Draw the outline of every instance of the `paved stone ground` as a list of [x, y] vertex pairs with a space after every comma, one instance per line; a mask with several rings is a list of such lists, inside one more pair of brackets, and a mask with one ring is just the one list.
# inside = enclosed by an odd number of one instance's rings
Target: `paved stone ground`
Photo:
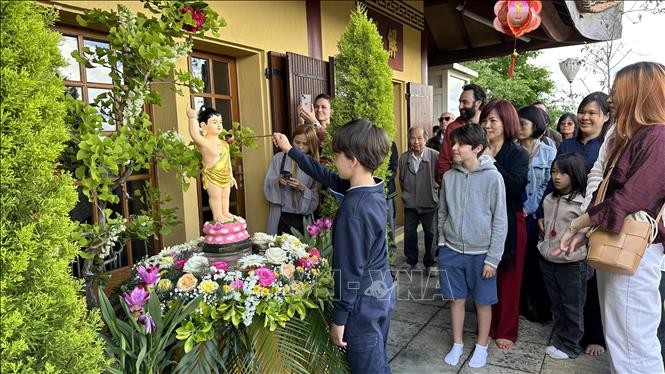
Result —
[[[469, 368], [468, 363], [472, 349], [475, 345], [475, 330], [476, 324], [474, 308], [471, 303], [467, 304], [467, 312], [464, 325], [464, 353], [458, 365], [454, 367], [445, 364], [442, 359], [452, 344], [452, 331], [450, 323], [450, 312], [447, 304], [438, 294], [438, 277], [426, 277], [423, 270], [417, 270], [410, 273], [399, 271], [397, 281], [398, 299], [392, 318], [388, 346], [388, 355], [393, 373], [495, 373], [503, 374], [520, 373], [564, 373], [568, 374], [581, 373], [610, 373], [607, 354], [597, 357], [593, 357], [583, 354], [572, 360], [553, 360], [544, 353], [551, 337], [552, 324], [532, 323], [521, 317], [520, 323], [519, 340], [511, 350], [501, 351], [491, 342], [489, 350], [488, 364], [480, 369]], [[397, 230], [398, 253], [395, 268], [399, 269], [405, 262], [402, 240], [403, 236], [401, 228]], [[420, 257], [422, 260], [422, 233], [420, 233]]]

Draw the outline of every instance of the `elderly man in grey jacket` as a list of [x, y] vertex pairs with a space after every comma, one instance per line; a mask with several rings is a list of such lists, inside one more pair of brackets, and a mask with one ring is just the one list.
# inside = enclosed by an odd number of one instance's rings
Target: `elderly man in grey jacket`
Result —
[[436, 212], [439, 196], [439, 185], [435, 180], [435, 175], [439, 153], [435, 150], [425, 147], [428, 136], [427, 132], [421, 127], [411, 127], [408, 132], [409, 144], [409, 150], [401, 155], [398, 165], [398, 173], [403, 201], [405, 222], [404, 229], [404, 252], [407, 259], [405, 265], [409, 271], [416, 268], [419, 256], [417, 230], [418, 225], [422, 224], [424, 233], [425, 247], [423, 262], [425, 269], [431, 275], [431, 267], [436, 263], [433, 254], [436, 244]]

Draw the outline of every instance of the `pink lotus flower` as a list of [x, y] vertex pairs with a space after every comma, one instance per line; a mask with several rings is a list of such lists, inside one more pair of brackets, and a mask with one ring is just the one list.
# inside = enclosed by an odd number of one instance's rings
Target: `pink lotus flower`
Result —
[[147, 313], [142, 315], [138, 317], [138, 322], [144, 325], [145, 327], [145, 335], [150, 334], [155, 331], [156, 327], [155, 323], [153, 319], [149, 313]]
[[244, 284], [243, 280], [239, 279], [235, 279], [237, 280], [232, 281], [230, 285], [231, 288], [235, 290], [240, 290], [243, 288]]
[[198, 32], [202, 27], [205, 20], [205, 14], [199, 9], [197, 9], [190, 7], [180, 9], [183, 14], [190, 13], [192, 20], [196, 22], [196, 26], [190, 25], [183, 25], [183, 29], [190, 32]]
[[178, 270], [184, 269], [183, 268], [184, 266], [187, 261], [187, 259], [179, 259], [181, 260], [176, 260], [174, 264], [174, 268]]
[[316, 237], [318, 234], [320, 230], [320, 228], [315, 224], [311, 224], [307, 226], [307, 230], [310, 236], [312, 237]]
[[217, 270], [221, 271], [225, 271], [229, 268], [229, 264], [223, 261], [217, 261], [212, 263], [212, 266], [216, 268]]
[[316, 247], [311, 247], [308, 252], [312, 258], [313, 257], [316, 258], [317, 262], [321, 257], [320, 253]]
[[125, 292], [123, 295], [124, 299], [128, 306], [131, 312], [135, 313], [139, 313], [143, 311], [143, 307], [148, 300], [151, 295], [142, 287], [137, 285], [129, 294]]
[[263, 267], [256, 269], [255, 273], [259, 279], [258, 282], [261, 286], [266, 287], [268, 287], [273, 284], [276, 278], [272, 270], [269, 269], [264, 267]]
[[156, 284], [160, 278], [159, 270], [160, 270], [158, 265], [151, 265], [147, 267], [141, 266], [136, 267], [137, 274], [143, 283], [148, 286]]

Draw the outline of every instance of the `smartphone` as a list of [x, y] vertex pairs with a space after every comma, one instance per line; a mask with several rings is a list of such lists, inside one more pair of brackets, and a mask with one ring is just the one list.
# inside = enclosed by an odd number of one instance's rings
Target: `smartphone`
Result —
[[303, 94], [301, 95], [300, 96], [300, 105], [308, 112], [312, 112], [313, 110], [311, 101], [312, 97], [310, 94]]
[[280, 174], [281, 178], [286, 179], [290, 179], [291, 177], [291, 172], [286, 170], [282, 170]]

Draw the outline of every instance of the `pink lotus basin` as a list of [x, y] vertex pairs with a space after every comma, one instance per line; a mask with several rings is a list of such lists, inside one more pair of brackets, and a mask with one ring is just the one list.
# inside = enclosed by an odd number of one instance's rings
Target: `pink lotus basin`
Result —
[[206, 235], [204, 242], [208, 244], [229, 244], [239, 242], [248, 239], [249, 235], [247, 231], [243, 230], [244, 231], [232, 233], [227, 235]]
[[247, 225], [245, 220], [239, 220], [234, 222], [224, 223], [214, 223], [206, 222], [203, 228], [203, 232], [208, 235], [217, 235], [221, 234], [225, 235], [231, 233], [236, 233], [241, 232], [246, 230]]

